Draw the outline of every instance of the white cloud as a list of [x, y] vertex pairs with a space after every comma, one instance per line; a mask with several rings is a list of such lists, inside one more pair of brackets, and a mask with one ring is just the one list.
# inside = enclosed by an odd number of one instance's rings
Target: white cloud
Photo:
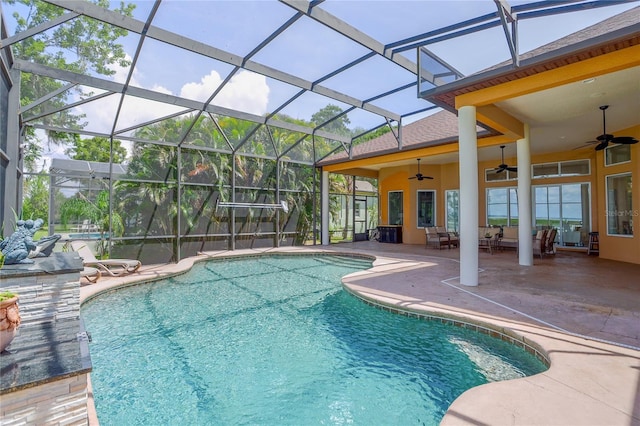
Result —
[[180, 96], [186, 98], [204, 102], [210, 97], [214, 90], [218, 88], [222, 82], [222, 79], [217, 71], [212, 70], [209, 74], [201, 78], [200, 82], [193, 82], [185, 84], [181, 89]]
[[[214, 100], [213, 105], [229, 108], [258, 115], [264, 115], [267, 111], [269, 89], [264, 76], [246, 71], [240, 71], [227, 84]], [[120, 112], [117, 125], [118, 129], [126, 128], [178, 112], [184, 108], [169, 104], [164, 104], [130, 96], [125, 101]], [[115, 94], [101, 100], [85, 104], [78, 107], [76, 112], [86, 114], [86, 120], [89, 124], [86, 129], [91, 131], [107, 133], [111, 131], [120, 98], [120, 94]], [[178, 96], [194, 100], [205, 102], [223, 81], [220, 75], [216, 70], [211, 70], [208, 74], [202, 77], [199, 82], [189, 82], [182, 87]], [[126, 80], [128, 69], [114, 66], [115, 74], [110, 78], [123, 84]], [[141, 76], [136, 69], [130, 81], [130, 86], [143, 87], [138, 81], [149, 79]], [[173, 94], [168, 88], [158, 85], [154, 85], [149, 89], [159, 93]]]
[[[244, 70], [234, 76], [224, 87], [212, 102], [215, 105], [263, 116], [267, 111], [268, 98], [270, 90], [266, 82], [266, 77]], [[203, 77], [199, 83], [188, 83], [183, 86], [181, 90], [180, 96], [205, 102], [211, 95], [222, 83], [222, 79], [216, 70], [212, 70], [209, 74]]]

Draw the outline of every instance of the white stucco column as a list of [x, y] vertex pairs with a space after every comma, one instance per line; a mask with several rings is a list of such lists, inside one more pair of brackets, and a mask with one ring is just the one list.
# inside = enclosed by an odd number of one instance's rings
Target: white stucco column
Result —
[[459, 208], [460, 230], [460, 283], [469, 286], [478, 286], [478, 173], [476, 119], [476, 108], [472, 106], [463, 106], [458, 111], [459, 141], [459, 165], [460, 187]]
[[524, 128], [525, 133], [524, 138], [517, 141], [518, 193], [518, 224], [519, 264], [525, 266], [533, 266], [533, 249], [531, 232], [533, 227], [532, 218], [531, 173], [530, 132], [529, 125], [525, 123]]
[[323, 170], [321, 176], [321, 245], [329, 245], [330, 240], [329, 235], [329, 173]]

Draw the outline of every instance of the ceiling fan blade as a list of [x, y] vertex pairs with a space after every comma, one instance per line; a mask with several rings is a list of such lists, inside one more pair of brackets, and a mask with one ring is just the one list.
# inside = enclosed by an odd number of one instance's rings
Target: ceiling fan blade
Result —
[[501, 167], [500, 167], [495, 169], [494, 168], [495, 173], [500, 173], [504, 171], [506, 169]]
[[576, 150], [589, 147], [589, 146], [600, 143], [599, 141], [595, 140], [591, 141], [584, 142], [582, 145], [580, 145], [573, 148], [572, 149], [572, 150]]
[[606, 116], [605, 112], [609, 106], [607, 105], [603, 105], [598, 108], [602, 110], [603, 120], [603, 133], [596, 138], [599, 143], [594, 150], [598, 151], [603, 150], [608, 146], [609, 142], [619, 144], [633, 144], [638, 143], [638, 140], [633, 137], [629, 136], [623, 136], [615, 137], [614, 135], [606, 133]]
[[513, 172], [517, 172], [517, 167], [507, 167], [506, 170]]
[[605, 140], [596, 146], [595, 150], [598, 151], [605, 149], [608, 145], [608, 141]]
[[407, 179], [415, 179], [419, 177], [416, 176], [412, 176], [414, 177], [410, 177]]
[[610, 142], [618, 144], [633, 144], [638, 143], [638, 140], [632, 137], [628, 136], [623, 136], [619, 137], [613, 137], [610, 141]]
[[424, 179], [434, 180], [433, 179], [435, 178], [430, 176], [425, 176]]

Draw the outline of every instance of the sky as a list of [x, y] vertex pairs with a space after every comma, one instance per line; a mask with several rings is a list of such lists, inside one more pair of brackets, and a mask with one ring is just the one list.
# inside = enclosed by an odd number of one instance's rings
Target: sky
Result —
[[[295, 10], [283, 3], [272, 1], [164, 0], [154, 17], [153, 25], [203, 43], [211, 44], [231, 55], [245, 57], [265, 38], [295, 14]], [[495, 4], [492, 0], [402, 1], [328, 0], [320, 4], [320, 8], [352, 25], [361, 32], [385, 44], [390, 43], [477, 16], [495, 12]], [[367, 53], [367, 49], [310, 19], [299, 19], [292, 26], [248, 59], [312, 82]], [[147, 38], [132, 76], [131, 85], [204, 102], [233, 69], [230, 65]], [[264, 115], [272, 111], [300, 90], [296, 87], [243, 69], [234, 75], [213, 102], [217, 106], [235, 109], [255, 115]], [[428, 47], [466, 76], [511, 58], [502, 27], [495, 28]], [[377, 55], [355, 67], [322, 82], [324, 86], [363, 100], [405, 84], [415, 82], [415, 76]], [[522, 21], [519, 25], [519, 51], [523, 53], [640, 4], [633, 3]], [[123, 129], [183, 110], [172, 105], [165, 105], [129, 96], [124, 101], [116, 129]], [[117, 94], [82, 106], [76, 110], [87, 115], [87, 131], [110, 132], [120, 98]], [[292, 103], [281, 112], [295, 118], [310, 120], [313, 114], [330, 103], [345, 109], [350, 106], [309, 92]], [[377, 106], [402, 115], [430, 106], [416, 97], [416, 88], [412, 87], [400, 94], [371, 102]], [[371, 128], [385, 122], [382, 117], [364, 111], [348, 115], [352, 127]], [[11, 15], [22, 6], [2, 2], [3, 13], [10, 34], [14, 34], [15, 22]], [[134, 18], [145, 22], [153, 3], [153, 1], [135, 1]], [[133, 57], [140, 36], [131, 33], [121, 41], [129, 57]], [[122, 83], [126, 81], [129, 69], [114, 68], [113, 80]], [[416, 50], [402, 53], [411, 61], [416, 62]], [[404, 124], [423, 117], [424, 113], [404, 118]]]

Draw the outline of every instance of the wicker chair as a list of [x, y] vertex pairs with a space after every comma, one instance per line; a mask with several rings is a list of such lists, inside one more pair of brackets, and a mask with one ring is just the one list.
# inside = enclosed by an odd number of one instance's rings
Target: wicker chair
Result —
[[444, 236], [445, 234], [448, 236], [449, 240], [449, 248], [451, 248], [451, 246], [458, 247], [459, 247], [459, 239], [457, 233], [447, 231], [444, 227], [436, 227], [436, 230], [438, 234]]
[[556, 252], [555, 247], [555, 241], [557, 233], [557, 229], [553, 228], [548, 232], [545, 251], [546, 254], [553, 254], [553, 256]]
[[545, 229], [538, 232], [533, 240], [533, 255], [539, 255], [542, 260], [547, 248], [547, 236], [549, 233], [549, 231]]
[[445, 245], [450, 249], [451, 243], [450, 238], [448, 233], [439, 233], [436, 227], [425, 227], [426, 241], [426, 248], [431, 246], [436, 247], [440, 249]]

